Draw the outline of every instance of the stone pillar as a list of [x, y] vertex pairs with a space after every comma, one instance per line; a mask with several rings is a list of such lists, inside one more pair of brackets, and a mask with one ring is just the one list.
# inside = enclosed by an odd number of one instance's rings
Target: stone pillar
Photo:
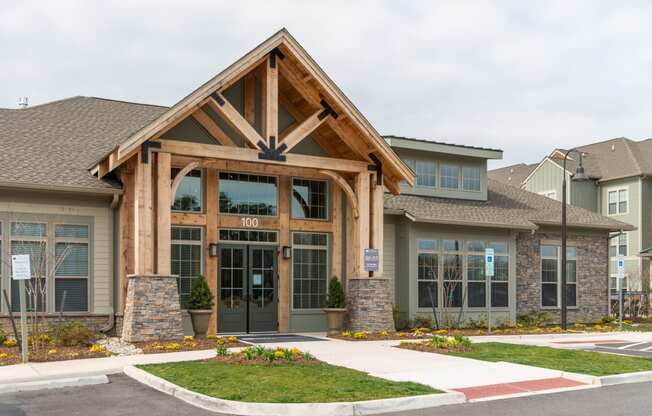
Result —
[[122, 330], [122, 338], [129, 342], [183, 339], [183, 334], [182, 322], [176, 277], [172, 276], [148, 275], [130, 275], [129, 279]]
[[350, 331], [365, 331], [369, 332], [390, 331], [394, 331], [394, 326], [392, 310], [393, 301], [391, 288], [392, 280], [384, 278], [352, 278], [348, 280], [348, 295], [347, 300], [349, 327]]

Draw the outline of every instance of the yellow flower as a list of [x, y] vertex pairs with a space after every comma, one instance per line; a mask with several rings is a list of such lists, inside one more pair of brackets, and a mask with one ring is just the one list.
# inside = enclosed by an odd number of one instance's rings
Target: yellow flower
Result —
[[449, 331], [445, 329], [442, 329], [435, 331], [435, 334], [438, 335], [446, 335], [448, 332]]
[[356, 339], [366, 339], [367, 337], [367, 333], [364, 331], [358, 331], [353, 334], [353, 337]]
[[389, 335], [390, 334], [386, 331], [381, 331], [380, 333], [379, 331], [379, 336], [384, 337], [388, 337]]
[[396, 336], [401, 338], [406, 336], [407, 335], [403, 332], [396, 332], [395, 336], [396, 334]]
[[228, 340], [226, 338], [222, 337], [217, 337], [216, 340], [217, 345], [224, 345], [228, 344]]
[[289, 350], [292, 355], [300, 355], [302, 354], [299, 348], [295, 347], [294, 347]]
[[283, 350], [276, 350], [274, 353], [274, 357], [277, 359], [281, 359], [284, 358], [285, 355]]
[[229, 343], [234, 343], [238, 342], [238, 338], [235, 336], [229, 336], [227, 339]]
[[3, 345], [8, 348], [16, 347], [17, 345], [17, 341], [14, 339], [8, 339], [4, 341]]
[[101, 353], [105, 351], [104, 347], [98, 344], [93, 344], [89, 349], [90, 352], [93, 353]]
[[58, 352], [56, 348], [53, 348], [48, 351], [48, 355], [53, 355], [58, 353], [56, 352]]
[[219, 337], [216, 335], [208, 335], [207, 334], [206, 339], [211, 340], [215, 340]]
[[8, 354], [3, 352], [0, 352], [0, 360], [4, 359], [8, 357]]
[[341, 333], [341, 335], [344, 337], [349, 337], [351, 336], [351, 332], [347, 330], [346, 330]]
[[194, 341], [194, 337], [192, 336], [184, 336], [183, 340], [185, 341], [183, 342], [190, 342]]
[[623, 320], [623, 324], [626, 325], [632, 325], [633, 322], [630, 320]]
[[176, 342], [173, 342], [166, 345], [165, 346], [165, 350], [171, 351], [175, 351], [180, 350], [181, 346], [180, 344]]
[[43, 342], [51, 342], [52, 340], [52, 338], [47, 334], [43, 334], [39, 336], [39, 340]]

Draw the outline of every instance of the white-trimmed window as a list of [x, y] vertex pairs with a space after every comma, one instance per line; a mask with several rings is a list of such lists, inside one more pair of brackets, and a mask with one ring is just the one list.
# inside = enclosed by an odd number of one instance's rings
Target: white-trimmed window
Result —
[[608, 191], [608, 214], [611, 215], [624, 214], [628, 212], [628, 189], [624, 188], [622, 189], [612, 190]]
[[440, 187], [444, 189], [459, 189], [459, 182], [460, 170], [459, 166], [445, 163], [440, 163]]
[[[10, 234], [11, 242], [11, 255], [25, 254], [30, 255], [31, 278], [27, 285], [27, 307], [28, 311], [36, 310], [45, 312], [47, 301], [47, 224], [39, 222], [12, 222]], [[11, 280], [11, 298], [12, 310], [16, 312], [20, 310], [19, 299], [18, 281]]]
[[557, 192], [554, 190], [548, 190], [550, 191], [545, 191], [537, 192], [538, 194], [546, 197], [552, 199], [556, 200], [557, 198]]
[[436, 185], [436, 165], [435, 161], [429, 160], [416, 160], [416, 182], [417, 186], [434, 188]]
[[[618, 291], [618, 278], [616, 275], [612, 275], [609, 279], [609, 288], [612, 293], [614, 293]], [[623, 290], [625, 293], [628, 289], [628, 277], [626, 276], [625, 275], [622, 281], [623, 283]]]
[[494, 249], [494, 275], [491, 284], [491, 299], [492, 307], [508, 307], [509, 301], [509, 255], [508, 244], [505, 242], [491, 242], [488, 246]]
[[486, 307], [486, 288], [485, 265], [485, 241], [471, 240], [466, 243], [468, 253], [467, 258], [467, 301], [468, 307]]
[[[541, 303], [542, 307], [556, 307], [560, 306], [561, 289], [561, 247], [549, 245], [541, 245]], [[572, 307], [577, 305], [576, 251], [575, 247], [567, 247], [567, 286], [566, 290], [567, 306]]]
[[422, 308], [438, 306], [438, 289], [439, 267], [438, 240], [420, 240], [418, 243], [418, 272], [417, 277], [418, 307]]
[[463, 189], [467, 191], [481, 191], [481, 171], [479, 167], [462, 167]]
[[616, 257], [620, 255], [627, 256], [628, 254], [628, 233], [622, 233], [617, 236], [610, 239], [609, 254], [610, 257]]
[[292, 232], [292, 285], [293, 309], [322, 309], [325, 304], [329, 269], [329, 241], [328, 234], [322, 233]]
[[319, 219], [324, 220], [328, 219], [328, 181], [298, 178], [292, 178], [292, 217], [299, 219]]
[[172, 226], [171, 231], [171, 270], [173, 275], [177, 275], [178, 287], [181, 307], [185, 309], [189, 300], [193, 279], [202, 273], [202, 229], [197, 227], [188, 227]]
[[88, 312], [89, 304], [90, 234], [88, 225], [64, 224], [56, 224], [55, 229], [55, 268], [55, 309], [59, 312], [62, 308], [66, 312]]
[[462, 305], [464, 276], [463, 271], [463, 244], [462, 240], [452, 239], [444, 239], [443, 242], [443, 297], [443, 307], [459, 307]]

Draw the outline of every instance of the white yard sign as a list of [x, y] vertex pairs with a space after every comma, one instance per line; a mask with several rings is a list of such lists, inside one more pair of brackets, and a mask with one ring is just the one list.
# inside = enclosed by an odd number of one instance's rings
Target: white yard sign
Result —
[[12, 276], [13, 280], [28, 280], [31, 278], [30, 257], [29, 255], [12, 255]]

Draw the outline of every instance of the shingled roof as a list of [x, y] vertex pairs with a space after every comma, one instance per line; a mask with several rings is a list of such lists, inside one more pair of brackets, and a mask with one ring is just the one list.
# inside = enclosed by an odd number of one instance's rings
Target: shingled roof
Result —
[[91, 97], [79, 96], [23, 109], [0, 109], [0, 182], [1, 186], [63, 189], [105, 192], [117, 188], [116, 184], [98, 179], [89, 172], [91, 165], [122, 141], [167, 110], [167, 107], [131, 103]]
[[[561, 202], [539, 195], [490, 179], [488, 183], [488, 201], [477, 201], [419, 196], [406, 194], [385, 196], [385, 210], [406, 213], [420, 222], [514, 229], [534, 229], [544, 225], [560, 225], [561, 213]], [[572, 206], [567, 206], [567, 222], [570, 227], [575, 227], [606, 230], [634, 230], [633, 226], [601, 215], [585, 209]]]
[[528, 164], [521, 163], [487, 171], [488, 173], [488, 177], [497, 181], [514, 186], [520, 187], [525, 179], [529, 176], [532, 171], [537, 167], [538, 163]]

